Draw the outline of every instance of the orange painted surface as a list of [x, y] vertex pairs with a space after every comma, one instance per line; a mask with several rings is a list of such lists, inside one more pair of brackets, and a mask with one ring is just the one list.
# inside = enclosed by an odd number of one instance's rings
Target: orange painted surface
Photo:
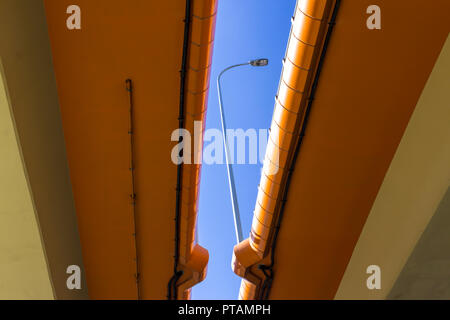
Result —
[[[421, 1], [379, 1], [382, 12], [382, 30], [370, 30], [366, 28], [366, 9], [372, 1], [342, 1], [333, 35], [328, 49], [305, 136], [292, 178], [278, 240], [274, 268], [274, 278], [269, 299], [333, 299], [371, 207], [419, 97], [450, 29], [450, 2], [443, 0], [425, 4]], [[263, 177], [256, 207], [251, 239], [236, 246], [233, 261], [236, 272], [258, 286], [263, 277], [257, 267], [259, 263], [268, 263], [272, 245], [271, 238], [281, 199], [279, 190], [285, 186], [285, 174], [274, 180], [281, 185], [272, 184]], [[289, 94], [284, 85], [302, 84], [302, 78], [283, 72], [278, 99], [273, 120], [272, 131], [276, 131], [278, 126], [297, 133], [301, 123], [291, 119], [297, 111], [292, 108], [303, 101], [301, 95]], [[306, 62], [312, 54], [300, 43], [286, 54], [294, 54], [285, 67]], [[303, 24], [298, 30], [307, 41], [314, 41], [317, 28]], [[241, 288], [240, 298], [251, 299], [258, 294], [245, 280]], [[265, 161], [272, 156], [273, 148], [268, 147]], [[316, 2], [320, 0], [299, 0], [299, 5], [309, 2]], [[279, 104], [288, 105], [287, 110], [279, 110]], [[287, 150], [293, 151], [292, 143]]]
[[[180, 74], [184, 29], [185, 1], [97, 0], [45, 0], [49, 31], [51, 40], [71, 176], [89, 292], [92, 299], [138, 299], [135, 276], [136, 270], [136, 251], [140, 275], [139, 290], [142, 299], [166, 299], [168, 281], [172, 277], [174, 261], [176, 165], [171, 162], [171, 151], [175, 144], [170, 139], [172, 131], [178, 128]], [[215, 17], [207, 18], [209, 12], [215, 12], [216, 2], [207, 0], [193, 0], [192, 14], [202, 19], [193, 20], [190, 39], [204, 45], [189, 49], [189, 67], [202, 69], [195, 73], [188, 71], [187, 89], [195, 93], [186, 97], [186, 114], [191, 113], [204, 122], [204, 114], [198, 115], [199, 111], [206, 111], [206, 93], [198, 94], [208, 81]], [[130, 194], [132, 180], [129, 168], [130, 142], [128, 133], [129, 105], [125, 82], [127, 78], [132, 79], [134, 88], [135, 173], [137, 249], [135, 244], [133, 210]], [[189, 192], [182, 197], [187, 204], [195, 204], [198, 196], [199, 167], [184, 165], [183, 187], [189, 188]], [[190, 260], [194, 239], [181, 235], [180, 252], [184, 252], [185, 264], [196, 264], [197, 270], [204, 277], [207, 253], [198, 254], [201, 266]], [[66, 7], [74, 4], [79, 5], [82, 13], [82, 30], [71, 30], [66, 29]], [[180, 217], [191, 222], [185, 233], [194, 234], [196, 206], [190, 206]], [[186, 127], [192, 127], [193, 118], [186, 118]]]
[[325, 0], [306, 0], [298, 2], [292, 22], [291, 32], [285, 58], [277, 97], [272, 122], [261, 179], [258, 192], [251, 231], [249, 239], [235, 246], [232, 265], [236, 274], [243, 277], [239, 294], [239, 299], [263, 299], [262, 291], [264, 275], [256, 265], [270, 263], [266, 257], [271, 249], [273, 235], [278, 217], [280, 200], [283, 196], [288, 172], [303, 120], [310, 88], [314, 76], [325, 35], [325, 31], [334, 6], [334, 2]]

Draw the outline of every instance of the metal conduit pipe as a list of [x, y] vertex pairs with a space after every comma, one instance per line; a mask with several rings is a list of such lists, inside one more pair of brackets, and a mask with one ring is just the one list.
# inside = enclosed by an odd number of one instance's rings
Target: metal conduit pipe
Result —
[[[188, 299], [190, 295], [190, 288], [205, 278], [207, 265], [209, 256], [207, 251], [195, 242], [195, 235], [197, 216], [201, 162], [201, 156], [204, 127], [206, 115], [209, 79], [210, 74], [217, 6], [217, 0], [186, 0], [185, 26], [180, 84], [180, 95], [179, 128], [188, 130], [193, 137], [196, 130], [200, 130], [199, 141], [194, 141], [195, 146], [192, 162], [177, 165], [176, 209], [175, 216], [175, 242], [174, 273], [168, 284], [168, 299]], [[195, 128], [200, 124], [200, 128]]]
[[262, 285], [261, 291], [259, 293], [259, 299], [267, 299], [270, 292], [273, 276], [273, 271], [272, 269], [274, 265], [277, 240], [283, 216], [285, 206], [287, 199], [291, 178], [293, 173], [298, 155], [299, 154], [307, 126], [308, 121], [319, 79], [321, 71], [331, 35], [334, 27], [337, 13], [340, 4], [340, 0], [337, 0], [333, 10], [332, 16], [328, 24], [328, 28], [323, 47], [320, 57], [317, 69], [309, 96], [302, 127], [301, 126], [301, 131], [290, 167], [282, 199], [277, 225], [275, 229], [272, 243], [270, 263], [269, 265], [259, 265], [259, 268], [262, 270], [266, 277]]
[[298, 0], [296, 7], [283, 66], [271, 127], [254, 214], [250, 238], [235, 246], [232, 262], [234, 272], [244, 278], [241, 284], [239, 299], [267, 298], [273, 276], [273, 263], [276, 241], [291, 174], [303, 137], [326, 48], [334, 21], [340, 0]]
[[[167, 298], [170, 300], [177, 299], [177, 292], [176, 288], [177, 282], [183, 273], [183, 271], [178, 269], [179, 267], [179, 244], [180, 212], [181, 183], [183, 164], [179, 163], [177, 167], [176, 203], [175, 212], [175, 226], [174, 271], [173, 275], [169, 281], [168, 286], [168, 293]], [[181, 68], [180, 73], [180, 93], [179, 114], [178, 118], [180, 131], [184, 128], [184, 118], [185, 96], [186, 69], [188, 50], [188, 46], [190, 23], [190, 16], [191, 0], [186, 0], [185, 21], [183, 47]], [[181, 141], [181, 134], [180, 136], [180, 143]]]

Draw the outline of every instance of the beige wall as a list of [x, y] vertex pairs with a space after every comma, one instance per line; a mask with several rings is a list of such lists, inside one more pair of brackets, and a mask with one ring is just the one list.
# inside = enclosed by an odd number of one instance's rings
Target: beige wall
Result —
[[[389, 293], [407, 260], [442, 199], [450, 183], [450, 91], [448, 86], [450, 77], [450, 42], [448, 38], [424, 89], [384, 180], [346, 270], [335, 298], [340, 299], [385, 299]], [[366, 284], [367, 277], [366, 268], [370, 265], [378, 265], [381, 269], [381, 290], [368, 290]]]
[[387, 298], [390, 299], [441, 299], [450, 300], [450, 187], [446, 193], [437, 210], [427, 227], [395, 283]]
[[0, 77], [0, 146], [1, 150], [0, 165], [0, 299], [53, 299], [53, 293], [37, 221], [35, 217], [32, 199], [25, 175], [25, 171], [22, 162], [20, 152], [3, 77]]
[[[34, 203], [35, 211], [45, 251], [55, 296], [59, 299], [70, 299], [87, 298], [87, 289], [84, 276], [81, 291], [70, 290], [66, 289], [66, 266], [74, 264], [83, 266], [76, 218], [68, 169], [50, 47], [43, 0], [0, 0], [0, 57], [3, 62], [4, 72], [10, 99], [10, 105], [15, 121], [17, 137], [20, 142], [21, 152], [29, 188], [28, 197], [21, 180], [20, 165], [17, 155], [11, 160], [11, 147], [0, 145], [1, 158], [10, 159], [8, 163], [0, 162], [2, 172], [8, 172], [8, 166], [16, 167], [17, 174], [8, 176], [11, 181], [0, 179], [1, 189], [5, 192], [2, 197], [12, 197], [10, 203], [6, 206], [0, 201], [0, 210], [6, 210], [11, 215], [20, 208], [20, 200], [13, 201], [13, 195], [23, 199], [28, 198], [28, 205], [20, 210], [29, 218], [7, 217], [9, 222], [1, 225], [6, 230], [15, 230], [15, 240], [7, 242], [3, 238], [0, 244], [2, 259], [7, 259], [10, 265], [17, 259], [20, 252], [21, 259], [39, 259], [42, 268], [42, 257], [38, 257], [39, 247], [39, 237], [28, 233], [25, 228], [37, 228], [30, 217], [31, 203]], [[31, 287], [19, 286], [19, 282], [6, 279], [8, 275], [0, 272], [0, 281], [7, 281], [9, 286], [0, 286], [1, 297], [46, 298], [50, 297], [48, 289], [31, 290]], [[13, 268], [9, 271], [17, 273], [8, 276], [14, 279], [35, 277], [44, 282], [43, 275], [44, 271], [35, 271], [30, 265], [27, 276], [21, 268]], [[22, 185], [20, 195], [7, 188], [11, 183], [18, 183]], [[11, 120], [6, 120], [2, 113], [2, 125], [10, 124], [8, 132], [11, 132]], [[19, 247], [30, 248], [30, 252], [20, 251]], [[65, 22], [65, 11], [61, 17]], [[10, 133], [8, 140], [13, 139]]]

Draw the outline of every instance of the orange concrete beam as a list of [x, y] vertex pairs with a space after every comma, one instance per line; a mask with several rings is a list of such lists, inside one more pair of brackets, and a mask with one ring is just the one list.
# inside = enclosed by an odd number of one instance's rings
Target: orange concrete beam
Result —
[[[383, 22], [381, 30], [370, 30], [365, 26], [366, 10], [371, 1], [357, 1], [342, 1], [336, 23], [323, 66], [305, 134], [290, 182], [286, 200], [280, 197], [280, 191], [286, 187], [283, 174], [266, 182], [262, 177], [261, 186], [266, 192], [258, 197], [249, 245], [258, 255], [258, 260], [247, 259], [245, 243], [235, 246], [235, 264], [241, 274], [244, 268], [246, 279], [258, 286], [270, 285], [269, 299], [333, 299], [359, 236], [402, 136], [450, 28], [450, 2], [441, 0], [439, 6], [448, 10], [436, 10], [436, 4], [424, 6], [422, 1], [384, 1], [380, 2]], [[304, 25], [295, 29], [302, 38], [297, 48], [287, 50], [287, 54], [299, 52], [283, 66], [294, 70], [295, 62], [307, 61], [311, 55], [306, 49], [300, 50], [303, 42], [313, 46], [317, 29], [308, 24], [306, 16]], [[296, 109], [276, 110], [286, 104], [280, 100], [282, 83], [273, 119], [272, 132], [282, 128], [286, 137], [300, 122], [288, 119], [296, 116]], [[295, 144], [282, 145], [283, 139], [277, 144], [277, 138], [271, 140], [284, 150], [279, 151], [281, 163], [287, 159], [287, 165], [278, 165], [283, 171], [290, 168], [289, 160]], [[270, 265], [273, 245], [273, 229], [281, 222], [273, 267], [264, 274], [257, 268], [259, 264]], [[308, 85], [308, 78], [297, 76], [287, 82], [284, 71], [281, 79], [287, 87]], [[277, 146], [269, 147], [265, 165], [271, 172], [278, 167], [272, 164]], [[301, 103], [306, 92], [299, 90], [286, 102]], [[283, 219], [278, 221], [283, 199], [285, 201]], [[255, 295], [242, 295], [243, 299], [260, 296], [257, 289]], [[283, 114], [291, 114], [285, 121]], [[270, 270], [275, 275], [270, 281]], [[300, 0], [298, 6], [308, 2]], [[302, 67], [308, 70], [308, 64]], [[306, 5], [302, 11], [308, 10]]]
[[[182, 59], [184, 35], [185, 1], [45, 0], [71, 175], [90, 294], [93, 299], [119, 298], [124, 299], [166, 299], [167, 285], [173, 273], [175, 228], [174, 218], [176, 202], [177, 168], [171, 161], [171, 134], [178, 126], [180, 91], [180, 70]], [[188, 67], [186, 83], [185, 127], [189, 130], [194, 127], [194, 120], [205, 122], [207, 91], [212, 53], [215, 20], [216, 0], [193, 0], [192, 5], [192, 24], [189, 33]], [[183, 292], [195, 282], [204, 278], [206, 270], [207, 252], [193, 243], [196, 217], [200, 168], [194, 165], [183, 165], [179, 249], [182, 267], [186, 272], [179, 284]], [[124, 79], [131, 79], [133, 84], [134, 118], [134, 186], [130, 171], [129, 102]], [[81, 11], [81, 30], [68, 30], [65, 25], [67, 6], [77, 4]], [[137, 199], [130, 199], [133, 188]]]
[[334, 1], [320, 0], [301, 0], [297, 4], [292, 22], [292, 26], [275, 106], [263, 170], [256, 203], [250, 237], [234, 247], [232, 266], [234, 272], [244, 278], [242, 282], [239, 295], [240, 299], [247, 299], [262, 298], [267, 287], [262, 280], [270, 274], [260, 270], [259, 265], [268, 263], [267, 255], [270, 251], [278, 217], [279, 208], [288, 176], [295, 149], [304, 121], [308, 95], [309, 95], [327, 30], [327, 25], [335, 6]]

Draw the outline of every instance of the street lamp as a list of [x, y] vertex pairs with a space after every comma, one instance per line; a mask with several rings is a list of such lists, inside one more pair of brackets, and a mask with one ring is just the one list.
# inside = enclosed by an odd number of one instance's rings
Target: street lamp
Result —
[[236, 195], [236, 191], [234, 177], [231, 164], [230, 165], [229, 152], [228, 145], [226, 135], [226, 124], [224, 114], [220, 80], [222, 75], [227, 71], [231, 69], [236, 67], [248, 65], [256, 67], [264, 66], [268, 65], [268, 59], [256, 59], [245, 63], [237, 64], [228, 67], [223, 70], [219, 75], [217, 79], [217, 84], [219, 104], [220, 110], [223, 140], [224, 146], [228, 177], [229, 186], [233, 213], [235, 228], [236, 238], [238, 244], [243, 240], [242, 228], [238, 204]]

